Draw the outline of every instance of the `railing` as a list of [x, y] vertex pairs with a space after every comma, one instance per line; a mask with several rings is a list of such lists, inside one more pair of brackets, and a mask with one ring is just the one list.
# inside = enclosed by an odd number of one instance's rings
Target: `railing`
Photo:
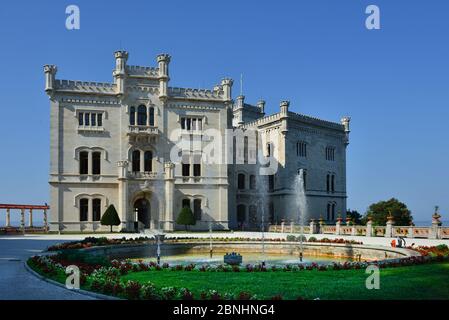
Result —
[[[341, 235], [363, 236], [382, 237], [399, 237], [418, 238], [441, 239], [449, 239], [449, 227], [442, 227], [435, 223], [433, 223], [431, 227], [395, 226], [389, 221], [386, 226], [373, 226], [369, 223], [367, 226], [357, 225], [350, 225], [339, 223], [335, 225], [327, 225], [313, 221], [307, 226], [303, 226], [303, 232], [306, 234], [312, 234], [311, 230], [313, 229], [314, 233], [322, 234]], [[284, 221], [283, 222], [269, 225], [267, 229], [270, 232], [293, 233], [299, 233], [301, 229], [300, 225], [296, 224], [292, 222]]]
[[158, 133], [158, 128], [154, 126], [138, 125], [129, 125], [127, 134], [130, 135], [137, 135], [141, 134], [146, 135], [157, 135]]
[[439, 234], [441, 239], [449, 239], [449, 227], [440, 227], [439, 230]]
[[128, 171], [127, 176], [127, 177], [131, 178], [142, 179], [153, 179], [162, 178], [162, 174], [160, 174], [157, 172], [136, 172]]

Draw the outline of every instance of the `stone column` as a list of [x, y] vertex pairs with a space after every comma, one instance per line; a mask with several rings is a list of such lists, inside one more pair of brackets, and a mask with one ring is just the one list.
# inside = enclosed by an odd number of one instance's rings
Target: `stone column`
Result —
[[386, 218], [388, 219], [386, 224], [385, 235], [383, 236], [388, 237], [392, 237], [393, 235], [393, 227], [394, 223], [393, 216], [391, 214]]
[[25, 234], [25, 209], [21, 209], [21, 229], [24, 234]]
[[6, 227], [10, 227], [11, 226], [10, 221], [10, 209], [6, 209], [6, 221], [5, 225]]
[[174, 169], [175, 165], [169, 161], [164, 164], [165, 174], [165, 213], [164, 226], [164, 230], [170, 231], [174, 231], [174, 214], [173, 210], [174, 206], [174, 184], [175, 180], [174, 175]]
[[118, 194], [118, 199], [119, 215], [121, 216], [122, 228], [126, 229], [129, 231], [134, 231], [134, 217], [128, 217], [129, 210], [128, 209], [128, 187], [127, 178], [128, 166], [129, 162], [125, 160], [117, 162], [118, 170], [118, 174], [119, 178], [118, 179], [119, 183]]
[[292, 220], [290, 224], [290, 232], [293, 233], [294, 231], [294, 221]]
[[31, 209], [29, 209], [29, 227], [33, 227], [33, 210]]
[[314, 234], [317, 232], [316, 228], [317, 230], [317, 225], [314, 219], [311, 219], [310, 223], [310, 227], [309, 234]]
[[285, 222], [283, 219], [281, 222], [281, 233], [284, 233]]
[[372, 220], [369, 216], [366, 226], [366, 236], [369, 237], [373, 236], [373, 229], [372, 224]]
[[49, 228], [48, 227], [47, 209], [44, 209], [43, 213], [43, 217], [44, 227], [45, 232], [48, 232]]
[[343, 219], [340, 217], [338, 217], [337, 220], [336, 225], [336, 229], [335, 233], [336, 235], [340, 235], [341, 233], [341, 224]]
[[438, 213], [438, 205], [435, 209], [435, 212], [432, 217], [432, 223], [429, 234], [429, 238], [432, 239], [438, 239], [439, 237], [439, 226], [441, 225], [441, 221], [440, 220], [441, 216]]

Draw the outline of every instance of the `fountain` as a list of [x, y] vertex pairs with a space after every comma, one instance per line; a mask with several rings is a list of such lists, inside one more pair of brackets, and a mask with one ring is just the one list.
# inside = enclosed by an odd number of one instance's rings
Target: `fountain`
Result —
[[306, 212], [306, 207], [307, 207], [305, 191], [304, 170], [299, 168], [298, 174], [295, 178], [294, 186], [296, 195], [296, 201], [298, 212], [298, 223], [300, 226], [299, 244], [300, 242], [299, 251], [299, 257], [301, 263], [303, 260], [303, 254], [304, 250], [303, 246], [304, 230], [304, 219]]
[[214, 258], [213, 257], [213, 253], [212, 236], [212, 221], [209, 221], [209, 247], [210, 259]]

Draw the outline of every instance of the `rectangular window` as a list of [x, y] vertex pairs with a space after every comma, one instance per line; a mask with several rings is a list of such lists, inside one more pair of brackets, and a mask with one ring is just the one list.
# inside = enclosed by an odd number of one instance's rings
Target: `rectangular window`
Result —
[[270, 191], [274, 190], [274, 175], [269, 175], [268, 178], [269, 178], [268, 185]]
[[101, 153], [99, 152], [93, 152], [92, 155], [92, 174], [97, 175], [99, 175], [101, 170]]
[[102, 127], [102, 114], [100, 113], [98, 114], [97, 115], [97, 125], [100, 127]]
[[190, 164], [183, 163], [182, 166], [182, 176], [187, 177], [191, 176], [190, 175]]
[[93, 221], [100, 221], [101, 219], [101, 199], [93, 199], [92, 202], [92, 207]]
[[91, 113], [91, 124], [92, 126], [96, 126], [96, 115], [95, 113]]
[[84, 198], [82, 199], [80, 199], [79, 207], [80, 213], [80, 221], [88, 221], [88, 199]]
[[326, 160], [331, 161], [335, 161], [335, 148], [333, 147], [327, 147], [326, 150]]
[[196, 177], [200, 177], [201, 175], [201, 164], [194, 164], [193, 167], [193, 172], [194, 170], [193, 175]]
[[182, 203], [182, 207], [185, 208], [185, 207], [190, 208], [190, 200], [188, 199], [183, 199]]
[[182, 117], [181, 120], [181, 128], [182, 130], [193, 131], [201, 131], [202, 129], [202, 119], [200, 118], [196, 118]]
[[83, 122], [84, 118], [83, 120], [84, 115], [83, 112], [80, 112], [78, 118], [80, 127], [81, 126], [83, 126], [84, 120]]
[[85, 116], [85, 121], [84, 125], [87, 126], [91, 125], [90, 124], [90, 113], [86, 113], [84, 114]]
[[181, 118], [181, 129], [185, 130], [186, 128], [186, 118]]
[[201, 220], [201, 200], [199, 199], [195, 199], [194, 202], [194, 215], [196, 221]]
[[79, 173], [82, 174], [88, 174], [88, 152], [84, 151], [79, 153], [79, 165], [80, 165], [79, 169]]

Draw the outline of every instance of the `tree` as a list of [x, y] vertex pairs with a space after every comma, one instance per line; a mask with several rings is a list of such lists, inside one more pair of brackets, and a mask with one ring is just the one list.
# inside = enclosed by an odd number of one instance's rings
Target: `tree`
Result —
[[121, 224], [121, 221], [115, 208], [113, 204], [111, 204], [107, 209], [103, 215], [101, 219], [101, 225], [109, 225], [111, 229], [111, 233], [113, 231], [112, 228], [113, 226], [117, 226]]
[[346, 213], [346, 217], [348, 217], [352, 220], [355, 225], [361, 225], [362, 223], [362, 215], [356, 210], [352, 210], [348, 209]]
[[190, 225], [195, 225], [196, 223], [196, 221], [192, 211], [190, 208], [186, 206], [182, 208], [177, 218], [176, 223], [182, 225], [184, 225], [187, 232], [187, 226]]
[[399, 226], [406, 226], [410, 225], [413, 220], [413, 218], [410, 211], [405, 204], [394, 198], [389, 199], [391, 200], [376, 202], [378, 203], [371, 204], [364, 218], [372, 218], [373, 225], [386, 225], [387, 217], [391, 214], [393, 217], [395, 224]]

